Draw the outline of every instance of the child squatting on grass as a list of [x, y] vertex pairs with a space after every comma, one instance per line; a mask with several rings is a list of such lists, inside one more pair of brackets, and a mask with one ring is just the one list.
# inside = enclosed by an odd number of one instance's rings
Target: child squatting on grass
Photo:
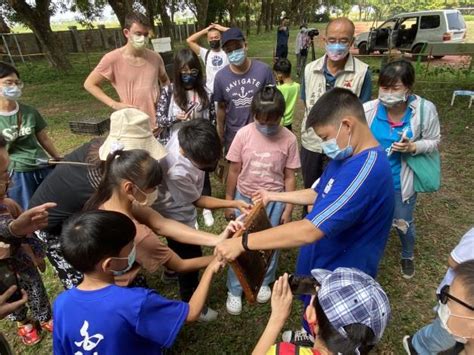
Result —
[[198, 286], [189, 302], [175, 301], [168, 300], [152, 290], [140, 287], [128, 288], [114, 285], [114, 274], [123, 272], [132, 268], [135, 261], [135, 247], [134, 242], [136, 231], [133, 221], [120, 212], [99, 210], [86, 212], [74, 216], [64, 225], [60, 240], [65, 258], [75, 268], [84, 274], [84, 280], [77, 287], [66, 291], [59, 295], [54, 304], [54, 319], [53, 348], [54, 354], [77, 354], [88, 350], [98, 354], [162, 354], [161, 349], [171, 347], [185, 322], [193, 322], [198, 319], [206, 300], [213, 276], [224, 265], [214, 259], [205, 270]]
[[[260, 188], [273, 192], [294, 191], [296, 187], [296, 181], [295, 170], [301, 167], [299, 157], [296, 137], [291, 131], [279, 125], [285, 111], [285, 100], [280, 91], [273, 85], [266, 86], [253, 97], [251, 108], [255, 121], [238, 130], [226, 157], [230, 162], [230, 166], [226, 186], [226, 200], [241, 200], [251, 203], [251, 198]], [[229, 269], [227, 279], [228, 295], [226, 306], [228, 313], [235, 315], [241, 314], [242, 304], [241, 298], [242, 288], [233, 270]], [[291, 203], [271, 202], [266, 205], [266, 211], [272, 226], [276, 226], [290, 222], [293, 208]], [[262, 285], [257, 296], [257, 301], [263, 304], [271, 298], [271, 290], [268, 285], [274, 281], [279, 252], [277, 250], [273, 256]], [[231, 219], [240, 212], [234, 209], [226, 209], [226, 218]]]

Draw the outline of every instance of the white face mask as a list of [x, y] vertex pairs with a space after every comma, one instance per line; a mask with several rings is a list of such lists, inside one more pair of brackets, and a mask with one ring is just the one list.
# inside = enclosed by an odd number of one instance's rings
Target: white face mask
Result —
[[379, 90], [379, 95], [378, 97], [381, 103], [385, 106], [389, 108], [393, 107], [399, 104], [406, 102], [408, 98], [408, 94], [406, 91], [392, 92], [386, 92]]
[[135, 186], [140, 193], [146, 196], [144, 201], [139, 202], [141, 201], [136, 200], [140, 205], [145, 206], [152, 206], [155, 201], [157, 200], [158, 196], [158, 191], [156, 187], [153, 192], [149, 193], [146, 193], [136, 186]]
[[135, 49], [144, 49], [148, 42], [148, 37], [147, 37], [143, 35], [138, 35], [132, 34], [130, 39], [131, 41], [131, 43]]
[[474, 320], [474, 318], [469, 317], [465, 317], [452, 314], [447, 304], [442, 304], [444, 303], [439, 302], [438, 313], [442, 326], [448, 333], [452, 335], [454, 339], [458, 342], [465, 344], [468, 342], [468, 338], [459, 336], [453, 333], [451, 329], [448, 326], [448, 321], [451, 316], [459, 318], [466, 319]]
[[127, 257], [125, 258], [115, 257], [112, 259], [117, 259], [122, 260], [127, 259], [127, 266], [125, 269], [121, 270], [111, 270], [113, 275], [115, 276], [119, 276], [123, 275], [132, 269], [133, 266], [136, 260], [136, 249], [135, 244]]

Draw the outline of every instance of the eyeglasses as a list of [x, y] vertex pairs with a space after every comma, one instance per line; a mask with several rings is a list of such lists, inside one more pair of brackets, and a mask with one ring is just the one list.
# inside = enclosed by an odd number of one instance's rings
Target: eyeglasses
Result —
[[347, 45], [351, 42], [352, 39], [350, 38], [341, 38], [339, 39], [330, 37], [330, 38], [327, 39], [327, 42], [331, 44], [335, 44], [337, 43]]
[[199, 70], [197, 69], [190, 69], [192, 70], [184, 71], [179, 72], [183, 75], [189, 74], [196, 77], [197, 76], [199, 75]]
[[438, 296], [439, 301], [443, 304], [447, 304], [448, 299], [450, 299], [459, 304], [467, 308], [472, 311], [474, 311], [474, 307], [455, 297], [450, 294], [449, 293], [450, 285], [446, 285], [442, 287]]
[[16, 86], [20, 88], [21, 90], [24, 86], [24, 83], [20, 80], [7, 80], [3, 82], [1, 82], [1, 86], [6, 87]]

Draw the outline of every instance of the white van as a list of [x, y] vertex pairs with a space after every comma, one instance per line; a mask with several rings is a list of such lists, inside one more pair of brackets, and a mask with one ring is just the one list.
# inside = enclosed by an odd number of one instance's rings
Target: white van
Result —
[[368, 54], [375, 51], [382, 53], [391, 49], [397, 49], [403, 52], [416, 53], [420, 52], [425, 44], [433, 42], [443, 42], [447, 43], [458, 42], [462, 42], [466, 37], [466, 24], [461, 13], [457, 10], [433, 10], [431, 11], [423, 11], [408, 13], [403, 13], [395, 16], [386, 21], [377, 28], [372, 28], [370, 32], [365, 32], [357, 35], [354, 43], [354, 47], [359, 49], [359, 54]]

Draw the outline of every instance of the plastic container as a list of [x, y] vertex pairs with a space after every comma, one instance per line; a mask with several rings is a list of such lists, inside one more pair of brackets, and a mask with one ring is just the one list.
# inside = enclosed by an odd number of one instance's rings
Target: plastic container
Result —
[[151, 40], [153, 47], [154, 51], [159, 53], [163, 52], [167, 52], [172, 50], [171, 47], [171, 38], [169, 37], [163, 37], [165, 38], [161, 38], [153, 39]]

